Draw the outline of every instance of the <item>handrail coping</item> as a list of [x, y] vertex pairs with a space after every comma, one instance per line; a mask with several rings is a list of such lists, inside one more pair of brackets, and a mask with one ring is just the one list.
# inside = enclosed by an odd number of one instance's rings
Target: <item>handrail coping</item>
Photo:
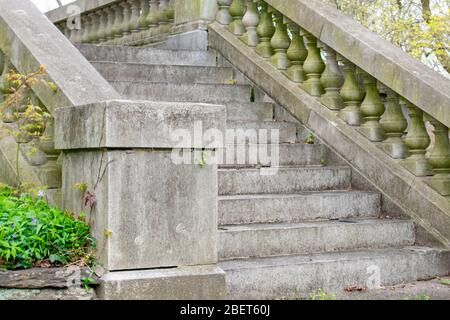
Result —
[[39, 66], [43, 65], [46, 69], [47, 80], [52, 81], [58, 89], [56, 94], [43, 85], [36, 85], [33, 89], [37, 95], [51, 113], [55, 108], [63, 106], [77, 106], [112, 99], [120, 98], [120, 96], [112, 87], [71, 43], [39, 10], [31, 1], [20, 1], [0, 0], [0, 48], [7, 56], [20, 73], [27, 73], [36, 71]]

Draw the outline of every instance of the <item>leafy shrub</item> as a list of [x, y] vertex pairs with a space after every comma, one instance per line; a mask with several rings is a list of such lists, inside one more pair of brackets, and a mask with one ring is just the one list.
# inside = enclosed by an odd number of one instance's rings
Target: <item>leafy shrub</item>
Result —
[[87, 265], [93, 261], [92, 250], [95, 245], [94, 239], [90, 236], [89, 227], [81, 218], [75, 218], [70, 214], [48, 204], [43, 200], [24, 193], [20, 194], [16, 189], [0, 185], [0, 268], [7, 269], [13, 269], [28, 268], [36, 266], [58, 266], [70, 264]]

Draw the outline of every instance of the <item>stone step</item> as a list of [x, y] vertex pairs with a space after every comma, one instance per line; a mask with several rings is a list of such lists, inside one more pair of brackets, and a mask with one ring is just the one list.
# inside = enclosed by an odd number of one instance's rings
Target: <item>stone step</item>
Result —
[[265, 102], [229, 102], [226, 104], [227, 110], [227, 121], [273, 121], [273, 104]]
[[342, 192], [306, 192], [297, 194], [279, 195], [275, 194], [261, 195], [245, 195], [219, 196], [218, 208], [219, 224], [222, 225], [264, 223], [295, 223], [307, 220], [324, 219], [337, 219], [361, 217], [378, 216], [381, 212], [381, 197], [380, 193], [359, 191], [346, 191]]
[[219, 169], [219, 195], [226, 195], [263, 194], [289, 194], [306, 191], [343, 190], [349, 190], [351, 182], [351, 171], [349, 167], [339, 166], [329, 167], [281, 167], [269, 170], [261, 169]]
[[[295, 143], [297, 139], [297, 124], [289, 122], [259, 121], [227, 121], [227, 129], [226, 144], [256, 144], [263, 143], [261, 144], [282, 143]], [[273, 140], [272, 138], [277, 138], [277, 140]]]
[[222, 164], [218, 167], [223, 168], [246, 168], [262, 166], [305, 166], [320, 165], [324, 160], [324, 146], [318, 144], [314, 145], [304, 144], [248, 144], [242, 145], [230, 144], [226, 146]]
[[[225, 104], [229, 102], [251, 102], [251, 98], [252, 87], [248, 85], [235, 85], [213, 84], [190, 84], [182, 83], [174, 84], [145, 82], [141, 81], [111, 81], [112, 86], [116, 89], [119, 94], [129, 99], [177, 102], [197, 102], [219, 104]], [[255, 101], [261, 101], [262, 97], [255, 88]]]
[[104, 62], [101, 61], [92, 63], [97, 70], [109, 81], [138, 81], [170, 83], [193, 83], [202, 84], [206, 83], [215, 84], [234, 84], [235, 82], [244, 83], [244, 80], [237, 80], [235, 76], [232, 68], [218, 67], [189, 66], [167, 65], [159, 65], [113, 62]]
[[232, 260], [219, 263], [219, 265], [226, 273], [228, 299], [308, 299], [310, 293], [321, 289], [328, 293], [339, 293], [348, 287], [371, 288], [375, 285], [391, 285], [423, 279], [446, 275], [450, 269], [450, 251], [417, 247], [406, 247], [397, 249], [377, 249], [280, 257], [243, 260]]
[[291, 224], [253, 224], [226, 226], [220, 227], [219, 236], [219, 256], [221, 260], [268, 257], [349, 250], [367, 248], [381, 248], [405, 246], [414, 244], [415, 239], [413, 222], [406, 220], [386, 220], [371, 218], [335, 221], [307, 222]]
[[221, 66], [221, 62], [223, 59], [220, 55], [212, 51], [206, 51], [200, 50], [196, 51], [186, 50], [167, 50], [148, 47], [138, 47], [116, 46], [84, 44], [76, 44], [77, 47], [87, 60], [92, 61], [103, 61], [161, 65], [180, 65], [203, 66]]

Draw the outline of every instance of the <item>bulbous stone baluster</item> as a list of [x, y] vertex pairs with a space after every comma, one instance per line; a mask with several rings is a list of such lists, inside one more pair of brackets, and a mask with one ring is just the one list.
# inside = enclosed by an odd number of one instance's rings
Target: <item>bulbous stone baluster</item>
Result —
[[174, 1], [176, 0], [169, 0], [169, 2], [167, 10], [167, 16], [170, 23], [173, 27], [174, 22], [175, 8]]
[[104, 9], [107, 19], [105, 35], [106, 39], [106, 41], [109, 45], [114, 39], [114, 32], [115, 16], [115, 12], [113, 7], [112, 6]]
[[239, 36], [243, 35], [246, 32], [245, 27], [242, 22], [242, 19], [245, 13], [246, 8], [244, 0], [233, 0], [233, 1], [229, 9], [229, 12], [232, 17], [233, 21], [229, 24], [229, 29], [234, 35]]
[[311, 95], [316, 97], [320, 97], [324, 92], [320, 79], [322, 73], [325, 69], [325, 65], [320, 54], [320, 50], [317, 46], [317, 40], [310, 32], [305, 32], [305, 37], [307, 45], [308, 53], [306, 60], [305, 60], [303, 68], [307, 78], [307, 80], [301, 84], [302, 88]]
[[334, 50], [324, 44], [323, 47], [326, 57], [326, 66], [324, 71], [321, 76], [320, 80], [325, 92], [320, 99], [321, 103], [323, 104], [331, 110], [339, 110], [344, 107], [343, 100], [339, 93], [339, 91], [342, 86], [344, 82], [344, 79], [338, 64], [336, 53]]
[[118, 40], [122, 37], [123, 14], [123, 8], [121, 5], [115, 4], [112, 7], [115, 12], [115, 21], [114, 25], [112, 29], [112, 33], [115, 39], [111, 41], [111, 44], [117, 44], [121, 41]]
[[356, 77], [356, 69], [354, 64], [347, 60], [343, 58], [344, 68], [344, 83], [340, 91], [340, 94], [344, 102], [344, 108], [340, 110], [339, 116], [348, 124], [354, 126], [359, 126], [362, 121], [362, 115], [360, 109], [360, 104], [363, 98], [363, 93], [360, 89]]
[[150, 9], [150, 5], [149, 0], [141, 0], [141, 11], [142, 9], [141, 15], [138, 22], [139, 26], [139, 28], [141, 32], [146, 30], [150, 27], [148, 27], [147, 17], [149, 13]]
[[128, 0], [131, 9], [130, 26], [129, 26], [131, 33], [131, 35], [128, 41], [132, 42], [134, 45], [134, 42], [139, 41], [139, 37], [138, 33], [140, 32], [139, 24], [140, 14], [140, 4], [139, 0]]
[[307, 51], [304, 42], [303, 37], [300, 33], [300, 29], [298, 25], [288, 20], [289, 28], [291, 32], [292, 36], [291, 40], [290, 45], [287, 51], [287, 56], [290, 61], [291, 65], [287, 70], [283, 72], [292, 82], [300, 83], [306, 80], [306, 77], [303, 69], [303, 65], [305, 60], [307, 56]]
[[107, 39], [106, 40], [107, 24], [107, 12], [103, 9], [98, 11], [97, 10], [97, 14], [99, 19], [99, 23], [98, 42], [100, 43], [104, 43]]
[[401, 99], [408, 109], [410, 121], [408, 132], [404, 139], [404, 143], [409, 148], [410, 156], [401, 162], [402, 165], [415, 175], [420, 177], [432, 175], [431, 165], [425, 155], [427, 149], [431, 142], [423, 120], [423, 111], [416, 107], [412, 103], [402, 98]]
[[159, 32], [163, 34], [169, 33], [170, 29], [171, 31], [172, 26], [171, 22], [169, 20], [169, 1], [167, 0], [161, 0], [160, 3], [159, 10], [160, 8], [159, 16], [158, 21], [159, 19]]
[[287, 50], [290, 45], [290, 40], [287, 31], [287, 27], [284, 22], [283, 15], [278, 12], [275, 13], [276, 21], [276, 29], [274, 34], [271, 39], [270, 44], [274, 51], [274, 55], [270, 59], [270, 63], [275, 67], [280, 70], [285, 70], [290, 66], [290, 62], [287, 56]]
[[98, 25], [99, 23], [97, 14], [93, 12], [92, 12], [88, 14], [88, 18], [89, 17], [91, 22], [90, 25], [90, 29], [87, 37], [86, 38], [87, 43], [96, 43], [97, 41], [97, 37]]
[[146, 35], [150, 37], [155, 35], [158, 34], [159, 30], [159, 19], [158, 21], [159, 15], [159, 1], [157, 0], [151, 0], [150, 3], [150, 8], [149, 13], [147, 17], [147, 21], [148, 23], [149, 29]]
[[257, 9], [256, 3], [253, 2], [253, 0], [247, 0], [247, 10], [242, 20], [242, 22], [246, 28], [246, 32], [243, 36], [239, 37], [246, 44], [251, 47], [256, 47], [259, 43], [259, 37], [256, 31], [256, 29], [259, 23], [259, 13]]
[[47, 185], [52, 188], [60, 187], [61, 183], [61, 169], [58, 165], [57, 162], [60, 152], [55, 150], [54, 139], [54, 120], [55, 119], [51, 118], [47, 125], [45, 130], [37, 145], [39, 149], [45, 156], [45, 161], [40, 169], [40, 174], [45, 180]]
[[375, 142], [379, 142], [385, 140], [385, 133], [383, 129], [380, 124], [381, 117], [385, 111], [385, 107], [380, 97], [380, 94], [377, 88], [377, 80], [367, 73], [363, 72], [364, 81], [366, 94], [360, 108], [362, 115], [364, 119], [363, 123], [361, 127], [361, 131], [370, 141]]
[[429, 156], [429, 162], [433, 168], [434, 176], [427, 181], [428, 184], [443, 196], [450, 196], [450, 151], [449, 132], [447, 127], [429, 115], [425, 115], [425, 120], [430, 122], [433, 127], [434, 139], [434, 146]]
[[[44, 132], [46, 127], [45, 119], [36, 119], [32, 116], [27, 119], [23, 119], [21, 122], [25, 125], [24, 132], [24, 136], [28, 138], [25, 141], [29, 139], [30, 143], [26, 144], [22, 144], [21, 149], [23, 155], [30, 165], [35, 166], [39, 166], [45, 164], [46, 160], [46, 156], [38, 147], [38, 143]], [[34, 93], [35, 92], [30, 92], [29, 97], [29, 104], [34, 106], [33, 114], [43, 114], [45, 108], [42, 103]]]
[[387, 139], [380, 144], [380, 148], [393, 158], [396, 159], [403, 159], [409, 154], [406, 146], [402, 139], [402, 137], [408, 125], [401, 108], [398, 95], [393, 90], [386, 88], [387, 97], [386, 100], [386, 110], [381, 119], [380, 123], [385, 132]]
[[123, 15], [122, 24], [121, 28], [122, 36], [120, 40], [120, 43], [127, 40], [131, 33], [130, 25], [131, 17], [131, 9], [129, 4], [128, 1], [124, 1], [119, 4], [122, 6], [123, 10]]
[[88, 15], [84, 15], [83, 18], [83, 25], [84, 33], [81, 40], [82, 43], [89, 43], [90, 36], [92, 25], [91, 17]]
[[261, 11], [260, 12], [260, 21], [258, 25], [256, 30], [258, 35], [260, 39], [260, 43], [257, 45], [255, 50], [257, 54], [266, 59], [269, 59], [273, 54], [273, 50], [270, 44], [270, 40], [275, 32], [275, 28], [273, 24], [272, 14], [268, 12], [268, 6], [263, 0], [260, 4]]
[[[5, 101], [8, 97], [10, 93], [9, 90], [9, 82], [6, 77], [10, 70], [13, 68], [11, 63], [10, 62], [4, 54], [2, 54], [4, 58], [3, 69], [2, 75], [0, 77], [0, 84], [1, 102]], [[16, 121], [17, 120], [14, 114], [14, 111], [12, 107], [10, 107], [3, 109], [1, 116], [1, 120], [5, 123], [12, 123]]]
[[228, 25], [232, 22], [232, 18], [229, 12], [229, 8], [232, 2], [232, 0], [218, 0], [218, 11], [216, 17], [216, 21], [223, 25]]

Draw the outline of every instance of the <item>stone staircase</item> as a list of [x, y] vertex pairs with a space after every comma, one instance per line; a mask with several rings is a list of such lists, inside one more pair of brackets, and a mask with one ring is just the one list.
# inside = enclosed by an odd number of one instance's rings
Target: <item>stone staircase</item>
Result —
[[[328, 292], [342, 291], [347, 286], [366, 287], [380, 280], [380, 284], [388, 285], [447, 274], [450, 255], [444, 250], [416, 246], [415, 226], [412, 221], [404, 219], [387, 219], [381, 208], [381, 195], [375, 192], [352, 189], [352, 171], [349, 167], [333, 162], [326, 147], [319, 142], [307, 145], [304, 141], [308, 130], [293, 119], [277, 115], [277, 105], [236, 71], [217, 53], [210, 51], [192, 51], [110, 46], [78, 45], [80, 50], [123, 97], [136, 100], [195, 102], [222, 104], [228, 108], [228, 129], [280, 129], [280, 166], [276, 175], [261, 175], [261, 167], [271, 165], [259, 159], [257, 165], [220, 165], [218, 174], [219, 194], [218, 212], [219, 216], [219, 265], [226, 273], [228, 297], [234, 299], [260, 299], [305, 298], [311, 292], [321, 288]], [[228, 139], [227, 149], [236, 143]]]

